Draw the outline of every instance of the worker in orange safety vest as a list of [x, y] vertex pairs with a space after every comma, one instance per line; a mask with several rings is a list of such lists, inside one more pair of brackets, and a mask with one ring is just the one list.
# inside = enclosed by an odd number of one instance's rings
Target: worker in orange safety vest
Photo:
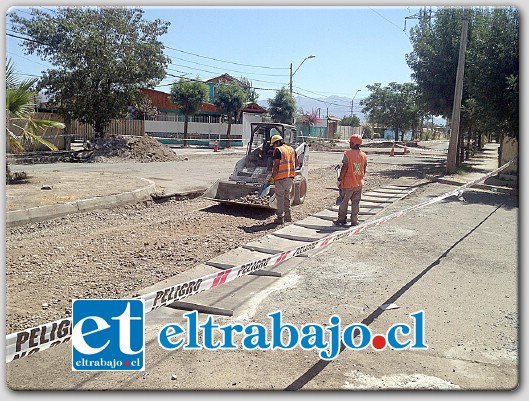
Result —
[[290, 201], [290, 195], [295, 175], [295, 170], [299, 164], [298, 158], [294, 149], [283, 142], [283, 138], [279, 135], [273, 135], [270, 141], [274, 148], [273, 157], [273, 164], [271, 176], [269, 178], [275, 185], [275, 191], [277, 203], [276, 218], [273, 223], [277, 225], [292, 221]]
[[360, 206], [362, 188], [364, 183], [364, 178], [366, 171], [368, 158], [366, 153], [360, 150], [360, 146], [362, 143], [362, 137], [356, 134], [351, 136], [349, 141], [350, 149], [344, 152], [341, 169], [338, 180], [338, 187], [341, 189], [343, 197], [338, 210], [338, 219], [332, 222], [336, 225], [345, 225], [347, 216], [349, 201], [351, 201], [351, 225], [358, 225], [359, 204]]

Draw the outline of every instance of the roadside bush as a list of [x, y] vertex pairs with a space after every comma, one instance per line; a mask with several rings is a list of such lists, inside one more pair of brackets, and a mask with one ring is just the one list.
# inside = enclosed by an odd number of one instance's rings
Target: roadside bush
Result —
[[12, 173], [10, 170], [9, 165], [6, 165], [6, 184], [11, 184], [23, 181], [28, 178], [27, 177], [27, 173], [25, 172], [16, 172]]

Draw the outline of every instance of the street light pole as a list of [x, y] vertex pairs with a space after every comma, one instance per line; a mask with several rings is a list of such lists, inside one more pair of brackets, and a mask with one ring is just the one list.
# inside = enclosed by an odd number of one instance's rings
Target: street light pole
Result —
[[293, 73], [292, 70], [292, 62], [290, 65], [290, 94], [292, 97], [293, 91], [293, 75], [298, 71], [301, 66], [307, 59], [313, 58], [317, 57], [314, 55], [309, 55], [304, 59], [296, 69]]
[[354, 106], [354, 100], [356, 96], [360, 90], [357, 90], [354, 96], [353, 97], [351, 107], [351, 117], [353, 116], [354, 110], [353, 112]]

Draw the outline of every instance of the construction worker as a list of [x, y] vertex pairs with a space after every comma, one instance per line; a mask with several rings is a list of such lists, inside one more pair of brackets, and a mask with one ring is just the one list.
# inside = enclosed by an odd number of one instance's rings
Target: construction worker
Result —
[[295, 170], [299, 164], [296, 152], [292, 147], [283, 142], [283, 138], [279, 135], [273, 135], [270, 141], [274, 149], [273, 154], [273, 165], [270, 179], [275, 185], [275, 190], [277, 205], [276, 218], [273, 223], [277, 225], [292, 221], [290, 202], [290, 195], [295, 175]]
[[359, 206], [361, 198], [362, 187], [364, 183], [364, 176], [366, 172], [368, 155], [359, 149], [362, 142], [362, 137], [356, 134], [351, 136], [349, 140], [350, 150], [345, 151], [342, 161], [342, 165], [338, 180], [338, 186], [341, 190], [343, 197], [338, 210], [338, 219], [332, 222], [336, 225], [345, 225], [346, 221], [349, 202], [351, 199], [351, 225], [358, 225], [358, 220]]

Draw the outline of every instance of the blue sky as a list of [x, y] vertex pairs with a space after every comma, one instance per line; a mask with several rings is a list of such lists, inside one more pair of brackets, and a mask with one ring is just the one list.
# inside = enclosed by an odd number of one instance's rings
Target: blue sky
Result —
[[[262, 6], [177, 6], [143, 7], [145, 11], [144, 18], [148, 20], [159, 18], [171, 23], [168, 33], [160, 38], [166, 47], [165, 53], [173, 60], [167, 73], [205, 80], [226, 73], [238, 78], [247, 76], [258, 89], [259, 100], [265, 100], [274, 96], [276, 89], [289, 86], [290, 64], [294, 67], [293, 84], [295, 94], [313, 98], [320, 98], [334, 95], [360, 99], [368, 95], [367, 85], [378, 83], [386, 85], [390, 82], [411, 82], [411, 72], [404, 56], [413, 50], [409, 38], [410, 30], [418, 21], [414, 18], [420, 10], [419, 6]], [[6, 56], [12, 58], [19, 73], [37, 75], [49, 65], [35, 56], [24, 55], [18, 39], [6, 35]], [[157, 89], [169, 92], [171, 83], [178, 78], [167, 77]], [[6, 33], [12, 33], [11, 26], [7, 18]], [[11, 7], [10, 11], [17, 9], [27, 12], [27, 8]], [[344, 104], [344, 114], [351, 106]], [[360, 104], [355, 102], [355, 111], [359, 110]], [[310, 54], [316, 57], [305, 60]]]

